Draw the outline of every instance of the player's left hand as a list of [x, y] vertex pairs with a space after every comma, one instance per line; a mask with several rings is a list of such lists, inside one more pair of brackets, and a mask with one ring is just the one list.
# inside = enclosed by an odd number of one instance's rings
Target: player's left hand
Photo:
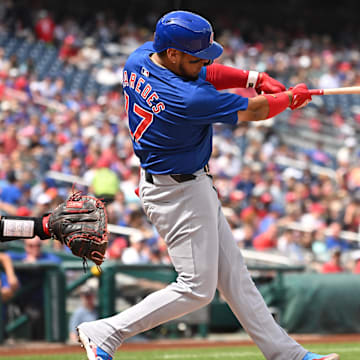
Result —
[[282, 83], [271, 77], [266, 73], [264, 72], [260, 72], [255, 87], [255, 89], [258, 94], [270, 94], [282, 92], [286, 90], [286, 88]]
[[289, 92], [290, 90], [292, 94], [292, 98], [291, 102], [290, 107], [293, 110], [306, 106], [312, 99], [311, 95], [306, 85], [307, 84], [302, 83], [300, 84], [299, 84], [294, 87], [289, 88]]

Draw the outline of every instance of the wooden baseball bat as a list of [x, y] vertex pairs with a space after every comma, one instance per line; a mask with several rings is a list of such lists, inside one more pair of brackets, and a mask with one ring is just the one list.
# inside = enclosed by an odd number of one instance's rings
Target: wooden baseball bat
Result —
[[348, 94], [360, 94], [360, 86], [353, 86], [351, 87], [342, 87], [338, 88], [322, 89], [310, 89], [309, 91], [311, 95], [329, 95]]

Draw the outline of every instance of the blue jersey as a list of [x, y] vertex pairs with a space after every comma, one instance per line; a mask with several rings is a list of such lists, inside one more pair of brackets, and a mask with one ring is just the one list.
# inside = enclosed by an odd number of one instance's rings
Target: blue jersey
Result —
[[197, 80], [188, 80], [177, 75], [170, 71], [155, 64], [149, 57], [154, 51], [152, 42], [147, 42], [130, 55], [124, 67], [123, 82], [125, 105], [129, 120], [129, 127], [135, 153], [140, 160], [141, 167], [154, 174], [191, 174], [205, 166], [210, 158], [212, 149], [212, 123], [219, 123], [235, 124], [237, 120], [237, 111], [247, 109], [248, 99], [235, 94], [218, 92], [209, 82], [205, 81], [206, 73], [206, 67], [203, 68]]

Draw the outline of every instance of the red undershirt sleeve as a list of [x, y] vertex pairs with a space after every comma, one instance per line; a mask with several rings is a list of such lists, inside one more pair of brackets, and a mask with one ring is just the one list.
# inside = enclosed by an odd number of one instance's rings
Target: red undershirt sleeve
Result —
[[221, 90], [233, 88], [246, 88], [248, 79], [249, 71], [242, 70], [220, 64], [215, 63], [210, 65], [206, 69], [206, 76], [205, 80], [211, 83], [217, 90]]

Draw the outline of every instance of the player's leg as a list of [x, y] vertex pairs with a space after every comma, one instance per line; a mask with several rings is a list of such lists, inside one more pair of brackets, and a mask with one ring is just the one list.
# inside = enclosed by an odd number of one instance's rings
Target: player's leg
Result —
[[291, 338], [287, 334], [275, 321], [258, 290], [253, 282], [244, 262], [242, 255], [234, 240], [231, 230], [222, 212], [219, 213], [219, 277], [218, 288], [243, 327], [262, 351], [267, 360], [302, 360], [307, 351]]
[[141, 188], [143, 200], [148, 214], [160, 233], [168, 244], [168, 250], [178, 275], [177, 281], [165, 288], [150, 295], [134, 306], [113, 317], [81, 324], [79, 328], [93, 342], [112, 356], [119, 345], [127, 338], [202, 307], [212, 300], [217, 286], [218, 240], [218, 205], [217, 196], [208, 177], [202, 176], [195, 180], [187, 183], [169, 185], [161, 187], [151, 186], [147, 184], [142, 184]]

